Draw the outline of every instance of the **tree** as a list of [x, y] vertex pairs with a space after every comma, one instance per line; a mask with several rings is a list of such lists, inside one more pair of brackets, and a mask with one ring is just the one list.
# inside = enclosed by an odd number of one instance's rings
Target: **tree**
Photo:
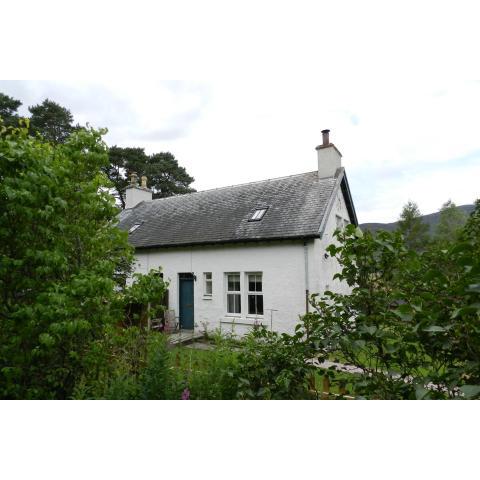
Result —
[[149, 176], [151, 188], [153, 189], [153, 198], [162, 198], [180, 194], [190, 193], [196, 190], [188, 186], [194, 181], [194, 178], [187, 174], [186, 169], [178, 165], [178, 161], [175, 159], [174, 155], [169, 152], [162, 152], [149, 156], [144, 175]]
[[462, 229], [466, 223], [468, 218], [465, 212], [460, 209], [450, 200], [449, 200], [443, 204], [440, 210], [440, 218], [435, 232], [435, 236], [438, 241], [445, 243], [451, 242], [458, 238]]
[[410, 200], [404, 206], [398, 222], [398, 229], [404, 237], [405, 243], [410, 249], [419, 250], [424, 248], [429, 238], [429, 226], [422, 222], [420, 212], [417, 204]]
[[153, 198], [162, 198], [180, 194], [189, 193], [195, 191], [190, 185], [194, 180], [186, 171], [184, 167], [179, 166], [173, 154], [165, 152], [147, 155], [143, 148], [125, 147], [112, 146], [109, 151], [110, 165], [103, 169], [114, 186], [116, 191], [115, 195], [118, 199], [122, 207], [125, 208], [125, 189], [129, 183], [128, 175], [135, 171], [139, 176], [146, 175], [148, 178], [148, 185], [153, 191]]
[[142, 164], [146, 162], [146, 155], [143, 148], [125, 148], [114, 146], [109, 148], [109, 164], [103, 169], [106, 174], [113, 185], [115, 190], [114, 195], [119, 201], [122, 209], [125, 209], [125, 190], [129, 182], [127, 176], [129, 172], [130, 165], [138, 164]]
[[17, 112], [18, 108], [22, 105], [22, 102], [6, 95], [0, 92], [0, 116], [3, 120], [5, 126], [17, 126], [18, 122], [18, 116]]
[[123, 306], [117, 279], [127, 275], [133, 256], [126, 234], [116, 227], [118, 210], [113, 199], [108, 193], [109, 182], [100, 169], [108, 164], [107, 149], [101, 138], [102, 131], [82, 129], [72, 134], [64, 144], [51, 144], [40, 138], [30, 136], [27, 128], [8, 129], [0, 125], [0, 261], [0, 398], [68, 398], [81, 375], [88, 369], [87, 353], [95, 340], [103, 337], [107, 326], [118, 323], [122, 316]]
[[330, 255], [336, 257], [343, 269], [335, 277], [348, 283], [352, 290], [348, 295], [326, 292], [324, 297], [313, 301], [316, 312], [308, 314], [312, 328], [310, 337], [319, 345], [322, 356], [335, 355], [360, 368], [364, 372], [352, 379], [356, 394], [373, 398], [480, 398], [480, 336], [478, 332], [478, 322], [480, 315], [480, 247], [480, 201], [459, 238], [446, 246], [430, 242], [421, 253], [406, 248], [398, 232], [380, 232], [375, 236], [368, 232], [364, 233], [350, 225], [342, 232], [337, 232], [338, 244], [327, 247]]
[[73, 116], [69, 110], [52, 101], [47, 98], [40, 104], [28, 107], [31, 114], [30, 122], [30, 126], [33, 133], [38, 133], [46, 140], [55, 144], [64, 143], [75, 128], [73, 124]]

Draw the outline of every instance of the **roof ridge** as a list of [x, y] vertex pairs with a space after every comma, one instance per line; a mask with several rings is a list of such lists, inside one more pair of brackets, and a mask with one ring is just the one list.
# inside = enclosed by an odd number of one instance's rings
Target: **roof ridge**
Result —
[[[295, 174], [261, 180], [252, 181], [238, 184], [230, 185], [203, 190], [167, 197], [160, 198], [152, 200], [152, 203], [160, 200], [164, 200], [174, 198], [182, 197], [190, 195], [193, 195], [230, 188], [256, 184], [289, 178], [304, 175], [315, 173], [317, 172], [316, 170], [312, 171]], [[328, 178], [335, 178], [333, 177], [325, 177]]]

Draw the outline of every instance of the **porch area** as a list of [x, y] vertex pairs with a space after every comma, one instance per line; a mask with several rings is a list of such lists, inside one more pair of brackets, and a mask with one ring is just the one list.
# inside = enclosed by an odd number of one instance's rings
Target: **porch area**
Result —
[[192, 330], [179, 330], [169, 333], [167, 333], [168, 337], [169, 344], [174, 345], [186, 344], [191, 343], [199, 339], [203, 338], [203, 333], [198, 331]]

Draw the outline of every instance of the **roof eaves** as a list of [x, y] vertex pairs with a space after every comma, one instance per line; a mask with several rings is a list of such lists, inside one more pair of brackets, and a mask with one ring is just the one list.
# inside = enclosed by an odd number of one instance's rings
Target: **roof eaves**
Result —
[[358, 226], [358, 221], [353, 201], [346, 174], [345, 171], [342, 181], [342, 190], [346, 203], [347, 209], [349, 213], [351, 222], [356, 226]]
[[343, 167], [339, 167], [335, 173], [336, 180], [335, 185], [331, 193], [324, 216], [323, 216], [318, 233], [319, 237], [322, 238], [324, 232], [326, 227], [327, 222], [334, 204], [334, 200], [339, 189], [344, 175], [345, 170]]
[[266, 242], [273, 242], [306, 239], [319, 238], [319, 234], [307, 234], [291, 236], [284, 236], [265, 238], [249, 238], [241, 239], [221, 240], [215, 241], [193, 242], [186, 243], [166, 244], [151, 244], [143, 246], [133, 246], [137, 250], [164, 248], [176, 248], [198, 246], [200, 246], [230, 244], [234, 244]]

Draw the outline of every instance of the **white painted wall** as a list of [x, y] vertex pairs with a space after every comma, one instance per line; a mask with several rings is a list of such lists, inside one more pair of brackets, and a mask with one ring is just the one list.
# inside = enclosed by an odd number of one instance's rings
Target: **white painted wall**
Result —
[[326, 290], [330, 290], [337, 293], [350, 293], [351, 289], [346, 282], [341, 282], [337, 279], [333, 281], [333, 276], [340, 271], [340, 266], [336, 259], [329, 257], [325, 258], [326, 249], [331, 243], [338, 244], [333, 235], [337, 227], [337, 215], [344, 223], [350, 223], [349, 216], [344, 197], [340, 188], [337, 193], [321, 239], [315, 242], [315, 249], [314, 254], [316, 263], [319, 267], [320, 274], [317, 278], [318, 283], [316, 286], [316, 291], [322, 293]]
[[[222, 331], [230, 331], [234, 316], [227, 315], [226, 298], [226, 272], [239, 272], [242, 292], [242, 315], [235, 315], [235, 323], [240, 322], [246, 324], [235, 328], [235, 332], [240, 334], [249, 329], [255, 323], [256, 317], [247, 315], [246, 273], [263, 272], [264, 316], [256, 319], [270, 327], [271, 309], [278, 310], [273, 313], [273, 329], [280, 331], [291, 331], [298, 322], [298, 316], [305, 312], [305, 267], [303, 242], [280, 242], [273, 244], [251, 244], [220, 246], [163, 249], [154, 251], [137, 253], [137, 272], [146, 273], [153, 268], [163, 267], [164, 279], [170, 281], [169, 294], [169, 308], [174, 309], [177, 316], [179, 310], [178, 273], [193, 272], [197, 278], [194, 284], [194, 312], [196, 328], [201, 329], [204, 321], [209, 330], [221, 327]], [[212, 272], [213, 280], [213, 297], [206, 297], [203, 293], [203, 272]], [[310, 256], [313, 259], [313, 242], [309, 242]]]
[[[349, 217], [343, 196], [339, 190], [328, 219], [322, 239], [309, 240], [306, 245], [308, 266], [308, 282], [305, 267], [305, 247], [303, 241], [292, 241], [236, 244], [217, 246], [200, 246], [185, 248], [179, 247], [136, 252], [136, 272], [145, 273], [154, 268], [162, 267], [165, 279], [169, 281], [169, 309], [173, 309], [178, 317], [179, 308], [178, 273], [193, 273], [197, 276], [194, 285], [194, 307], [195, 329], [203, 329], [205, 325], [209, 331], [220, 327], [223, 332], [233, 331], [240, 335], [251, 329], [255, 321], [259, 321], [269, 327], [273, 308], [272, 328], [277, 331], [291, 333], [306, 310], [305, 292], [308, 287], [309, 293], [323, 293], [326, 289], [347, 293], [349, 286], [332, 280], [334, 274], [340, 269], [335, 259], [324, 259], [325, 248], [333, 241], [333, 233], [337, 226], [336, 215], [347, 221]], [[247, 315], [247, 296], [246, 273], [262, 272], [263, 278], [264, 317], [256, 317]], [[226, 294], [226, 274], [240, 272], [242, 314], [227, 315]], [[213, 279], [213, 295], [209, 297], [204, 295], [203, 272], [211, 272]]]
[[317, 146], [318, 164], [318, 170], [319, 178], [325, 178], [334, 176], [337, 169], [341, 167], [341, 160], [342, 156], [338, 149], [332, 144], [328, 146]]
[[152, 190], [142, 187], [129, 185], [126, 189], [125, 204], [125, 208], [127, 209], [135, 207], [137, 204], [143, 201], [152, 201]]

